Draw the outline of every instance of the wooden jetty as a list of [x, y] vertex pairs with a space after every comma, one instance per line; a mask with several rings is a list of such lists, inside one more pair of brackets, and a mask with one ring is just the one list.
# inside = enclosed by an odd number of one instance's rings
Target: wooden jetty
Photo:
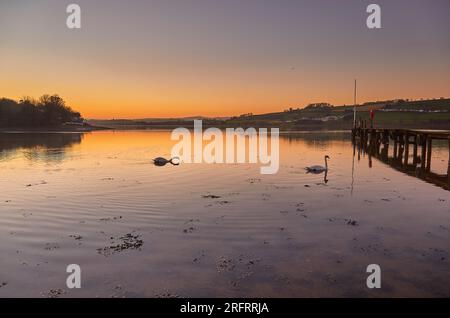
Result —
[[[403, 129], [393, 129], [373, 128], [360, 127], [352, 129], [352, 139], [353, 143], [369, 154], [397, 169], [401, 171], [437, 185], [445, 189], [450, 190], [450, 131], [413, 130]], [[433, 140], [441, 140], [448, 142], [449, 148], [447, 175], [442, 175], [438, 174], [431, 171], [431, 163], [433, 147]], [[391, 158], [389, 155], [389, 148], [391, 145], [393, 148]]]

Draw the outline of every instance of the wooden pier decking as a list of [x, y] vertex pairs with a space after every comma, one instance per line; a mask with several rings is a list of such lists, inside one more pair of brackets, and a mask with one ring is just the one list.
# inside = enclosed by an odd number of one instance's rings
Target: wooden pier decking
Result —
[[[413, 130], [403, 129], [394, 129], [368, 128], [363, 127], [352, 129], [352, 141], [364, 151], [380, 160], [401, 171], [429, 182], [437, 185], [445, 189], [450, 190], [450, 131]], [[431, 166], [433, 146], [433, 140], [443, 140], [448, 142], [449, 148], [447, 175], [442, 175], [438, 174], [431, 171]], [[389, 158], [389, 148], [391, 144], [393, 147], [393, 155]]]

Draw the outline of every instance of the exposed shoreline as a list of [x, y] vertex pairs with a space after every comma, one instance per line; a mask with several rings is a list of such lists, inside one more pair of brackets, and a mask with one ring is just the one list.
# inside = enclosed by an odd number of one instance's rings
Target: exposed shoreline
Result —
[[[333, 123], [304, 124], [282, 123], [273, 123], [261, 121], [256, 122], [241, 122], [237, 123], [227, 122], [217, 122], [213, 123], [203, 122], [202, 126], [204, 129], [211, 128], [217, 128], [221, 129], [232, 128], [241, 128], [246, 129], [251, 127], [256, 129], [263, 128], [279, 128], [280, 132], [311, 131], [351, 131], [352, 127], [352, 123], [333, 122]], [[103, 125], [110, 127], [106, 129], [119, 130], [171, 130], [182, 127], [192, 130], [195, 127], [193, 121], [187, 121], [182, 123], [178, 122], [175, 124], [151, 122], [144, 124], [119, 124]], [[427, 122], [412, 123], [375, 123], [373, 128], [382, 128], [415, 129], [448, 129], [448, 124], [450, 123], [444, 122], [433, 123]]]
[[[75, 126], [65, 126], [25, 127], [16, 126], [12, 127], [0, 127], [0, 133], [12, 133], [16, 132], [27, 133], [59, 133], [83, 133], [96, 131], [113, 130], [171, 130], [182, 127], [191, 130], [194, 128], [193, 121], [185, 121], [187, 122], [174, 124], [163, 124], [151, 122], [144, 124], [138, 124], [101, 126], [97, 125]], [[257, 129], [262, 128], [279, 128], [280, 132], [289, 133], [289, 132], [308, 131], [314, 132], [345, 131], [351, 132], [352, 126], [348, 124], [337, 123], [316, 125], [288, 125], [285, 123], [278, 125], [271, 123], [258, 122], [246, 123], [241, 122], [240, 124], [230, 123], [220, 123], [216, 122], [215, 124], [209, 123], [203, 123], [203, 129], [212, 128], [226, 129], [229, 128], [241, 128], [246, 129], [252, 127]], [[424, 123], [406, 124], [400, 124], [396, 125], [383, 123], [378, 125], [376, 123], [373, 128], [422, 129], [448, 129], [448, 123], [432, 123], [422, 122]]]

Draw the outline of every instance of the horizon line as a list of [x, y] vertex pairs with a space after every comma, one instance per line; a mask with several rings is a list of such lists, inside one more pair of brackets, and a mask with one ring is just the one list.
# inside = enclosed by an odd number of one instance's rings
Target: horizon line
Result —
[[[228, 115], [230, 116], [222, 115], [213, 116], [197, 115], [190, 115], [180, 116], [170, 117], [172, 116], [164, 117], [156, 117], [148, 116], [129, 118], [131, 117], [123, 118], [85, 118], [86, 120], [109, 121], [114, 120], [118, 121], [135, 120], [177, 120], [186, 119], [184, 120], [193, 119], [227, 119], [235, 117], [239, 117], [247, 113], [243, 113], [238, 115]], [[365, 106], [369, 104], [383, 103], [395, 101], [417, 102], [424, 101], [445, 100], [450, 99], [450, 97], [444, 97], [440, 96], [442, 97], [426, 98], [413, 99], [407, 98], [400, 98], [384, 100], [371, 101], [367, 101], [356, 105], [358, 107]], [[314, 102], [306, 105], [302, 107], [294, 107], [288, 106], [287, 109], [291, 108], [294, 110], [301, 110], [311, 105], [322, 104], [328, 104], [334, 107], [350, 107], [355, 105], [353, 104], [346, 104], [336, 105], [326, 102]], [[256, 114], [252, 113], [248, 113], [254, 116], [271, 114], [278, 113], [282, 113], [286, 111], [286, 108], [282, 110]]]

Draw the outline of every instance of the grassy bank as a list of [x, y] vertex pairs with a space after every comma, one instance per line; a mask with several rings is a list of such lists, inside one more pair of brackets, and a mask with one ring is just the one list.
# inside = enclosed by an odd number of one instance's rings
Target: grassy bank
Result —
[[[334, 130], [338, 129], [349, 130], [353, 125], [353, 106], [334, 106], [327, 104], [312, 104], [304, 108], [290, 109], [284, 111], [264, 114], [247, 114], [224, 119], [220, 118], [198, 118], [203, 120], [203, 127], [232, 128], [241, 127], [245, 128], [249, 127], [262, 128], [276, 127], [283, 131], [308, 130]], [[368, 103], [357, 106], [357, 120], [366, 121], [370, 126], [370, 110], [375, 112], [374, 127], [385, 128], [443, 129], [450, 129], [450, 99], [435, 99], [433, 100], [409, 101], [400, 100]], [[127, 119], [113, 120], [92, 120], [89, 124], [121, 129], [173, 129], [179, 127], [193, 128], [193, 118], [168, 118], [164, 119], [143, 119], [131, 120]]]

